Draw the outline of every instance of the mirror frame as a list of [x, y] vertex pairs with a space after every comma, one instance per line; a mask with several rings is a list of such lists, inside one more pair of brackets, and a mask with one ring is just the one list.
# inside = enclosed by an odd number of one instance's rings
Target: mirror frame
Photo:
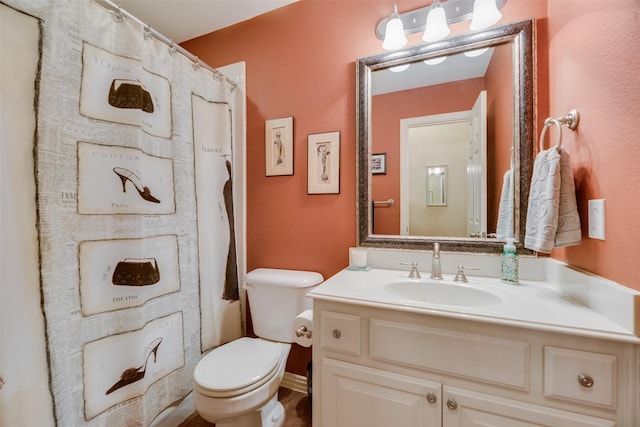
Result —
[[384, 68], [508, 42], [512, 43], [513, 60], [514, 102], [513, 130], [515, 167], [514, 174], [519, 178], [514, 180], [514, 205], [518, 208], [514, 220], [514, 229], [518, 234], [516, 245], [519, 254], [531, 254], [535, 252], [523, 247], [530, 182], [533, 168], [535, 115], [534, 44], [534, 19], [479, 31], [466, 33], [436, 42], [424, 44], [362, 58], [356, 59], [357, 119], [357, 239], [357, 246], [421, 250], [432, 250], [434, 242], [439, 242], [442, 250], [460, 252], [501, 253], [505, 239], [385, 235], [372, 234], [371, 171], [372, 138], [371, 133], [371, 72]]

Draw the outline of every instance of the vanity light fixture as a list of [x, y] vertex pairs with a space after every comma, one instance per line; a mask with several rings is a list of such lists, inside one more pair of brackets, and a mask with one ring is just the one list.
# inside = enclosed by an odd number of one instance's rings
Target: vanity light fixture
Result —
[[395, 50], [404, 47], [407, 43], [407, 39], [404, 33], [403, 23], [397, 12], [397, 5], [394, 3], [394, 11], [387, 20], [385, 27], [384, 39], [382, 47], [386, 50]]
[[[475, 30], [487, 28], [499, 21], [501, 17], [499, 10], [504, 6], [507, 0], [448, 0], [444, 1], [436, 0], [431, 5], [398, 14], [396, 4], [394, 4], [394, 12], [388, 17], [381, 20], [376, 27], [376, 37], [380, 40], [384, 40], [383, 48], [387, 50], [394, 50], [403, 47], [408, 43], [405, 35], [423, 32], [423, 40], [433, 42], [446, 37], [449, 33], [448, 25], [467, 20], [471, 20], [470, 30]], [[430, 28], [433, 20], [435, 28]]]

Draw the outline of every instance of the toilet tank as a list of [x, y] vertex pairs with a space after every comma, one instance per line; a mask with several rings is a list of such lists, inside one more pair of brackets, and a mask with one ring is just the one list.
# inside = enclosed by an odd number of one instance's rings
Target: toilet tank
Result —
[[314, 287], [321, 283], [324, 279], [320, 273], [294, 270], [260, 268], [245, 274], [245, 288], [247, 292], [254, 332], [259, 337], [275, 341], [290, 343], [294, 341], [294, 335], [292, 329], [292, 322], [297, 315], [306, 309], [311, 308], [305, 295]]

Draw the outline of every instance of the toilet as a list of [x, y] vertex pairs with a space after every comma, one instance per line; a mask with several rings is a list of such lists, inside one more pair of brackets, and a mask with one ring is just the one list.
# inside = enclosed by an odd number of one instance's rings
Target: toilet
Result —
[[305, 294], [323, 281], [323, 276], [315, 272], [260, 268], [246, 274], [244, 287], [247, 291], [254, 331], [259, 338], [243, 337], [216, 348], [204, 356], [195, 368], [193, 396], [196, 410], [202, 418], [218, 427], [281, 427], [284, 422], [284, 408], [278, 400], [277, 393], [284, 374], [287, 359], [294, 336], [292, 325], [294, 318], [305, 309], [311, 308], [311, 303]]

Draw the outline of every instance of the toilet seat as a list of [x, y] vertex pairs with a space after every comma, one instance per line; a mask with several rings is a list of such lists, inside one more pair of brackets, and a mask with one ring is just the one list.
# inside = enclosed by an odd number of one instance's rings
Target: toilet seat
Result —
[[260, 339], [243, 337], [215, 349], [203, 357], [194, 370], [195, 385], [199, 393], [211, 397], [231, 397], [241, 395], [259, 387], [271, 379], [277, 371], [283, 357], [283, 344]]

